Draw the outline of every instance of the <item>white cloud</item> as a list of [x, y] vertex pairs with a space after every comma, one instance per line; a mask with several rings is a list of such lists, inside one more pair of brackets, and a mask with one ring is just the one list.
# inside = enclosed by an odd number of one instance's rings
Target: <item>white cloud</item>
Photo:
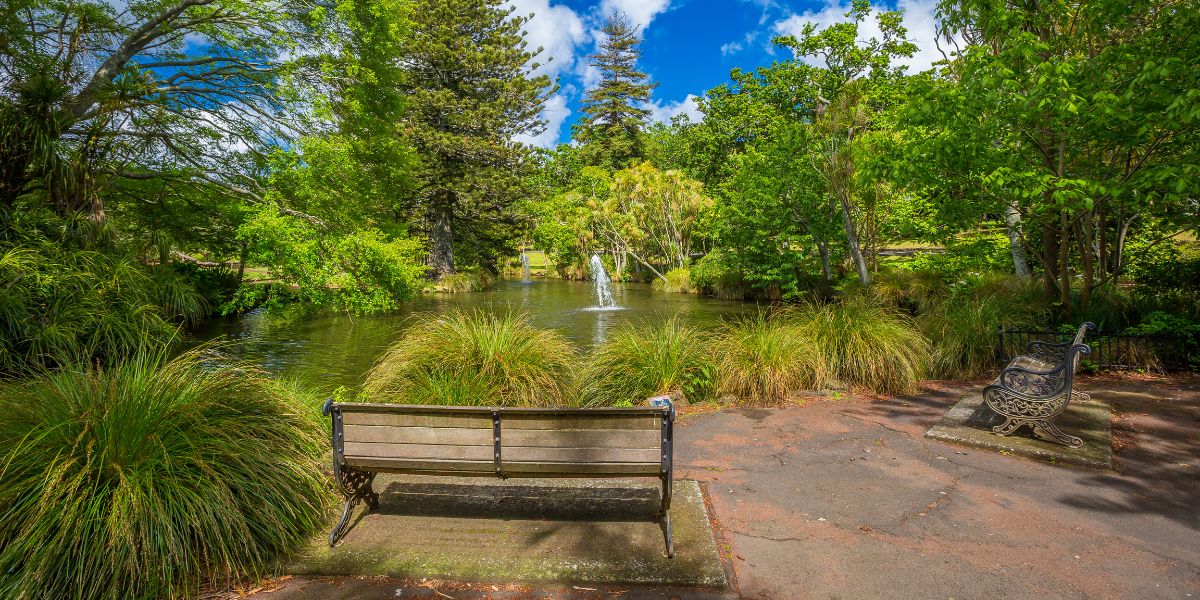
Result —
[[533, 18], [525, 24], [527, 47], [532, 52], [541, 46], [544, 50], [534, 60], [541, 64], [536, 73], [554, 76], [570, 71], [574, 66], [576, 49], [587, 41], [588, 34], [579, 15], [569, 7], [564, 5], [552, 5], [549, 0], [511, 0], [511, 5], [515, 7], [515, 15], [525, 16], [533, 13]]
[[720, 51], [723, 56], [726, 56], [740, 52], [745, 48], [741, 43], [736, 41], [732, 41], [721, 45], [720, 47]]
[[602, 0], [599, 10], [600, 17], [603, 19], [613, 12], [622, 12], [626, 14], [633, 25], [643, 31], [647, 28], [655, 16], [665, 11], [670, 4], [670, 0]]
[[[912, 57], [897, 59], [896, 64], [908, 66], [908, 72], [913, 73], [928, 70], [934, 62], [943, 58], [935, 43], [936, 35], [936, 16], [937, 0], [899, 0], [895, 8], [904, 11], [903, 25], [907, 28], [907, 38], [917, 46], [917, 50]], [[846, 15], [851, 9], [850, 4], [828, 2], [820, 12], [807, 11], [801, 14], [794, 14], [774, 24], [775, 33], [786, 35], [799, 35], [806, 23], [815, 23], [819, 30], [834, 24], [849, 21]], [[881, 31], [876, 18], [867, 18], [859, 27], [858, 40], [862, 42], [881, 37]], [[816, 57], [800, 57], [804, 61], [816, 64]]]
[[521, 134], [515, 137], [516, 141], [543, 148], [554, 147], [558, 143], [562, 126], [566, 119], [573, 112], [567, 107], [565, 96], [560, 93], [550, 97], [546, 102], [541, 117], [547, 123], [544, 131], [537, 135]]
[[698, 122], [702, 120], [702, 114], [697, 103], [698, 96], [689, 93], [684, 99], [674, 102], [663, 103], [660, 99], [643, 104], [642, 108], [650, 110], [650, 118], [652, 122], [669, 123], [674, 116], [684, 115], [692, 122]]

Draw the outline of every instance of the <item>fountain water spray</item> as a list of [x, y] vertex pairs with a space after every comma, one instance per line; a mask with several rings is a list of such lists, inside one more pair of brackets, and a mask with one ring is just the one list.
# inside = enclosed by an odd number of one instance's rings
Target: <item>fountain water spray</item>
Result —
[[530, 271], [528, 254], [521, 252], [520, 259], [522, 264], [523, 274], [523, 282], [528, 284]]
[[611, 289], [611, 281], [599, 256], [594, 254], [590, 260], [590, 271], [594, 290], [597, 300], [597, 309], [608, 309], [617, 308], [617, 305], [613, 297]]

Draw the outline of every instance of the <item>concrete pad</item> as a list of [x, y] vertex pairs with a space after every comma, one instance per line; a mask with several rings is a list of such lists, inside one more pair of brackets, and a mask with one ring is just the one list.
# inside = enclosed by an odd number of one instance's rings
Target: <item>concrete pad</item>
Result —
[[1093, 395], [1089, 401], [1073, 400], [1055, 422], [1065, 433], [1081, 438], [1085, 442], [1081, 448], [1073, 448], [1039, 437], [1027, 426], [1009, 436], [1002, 436], [993, 432], [992, 428], [1004, 422], [1004, 418], [990, 409], [984, 401], [981, 388], [969, 391], [943, 418], [940, 422], [925, 433], [927, 437], [953, 443], [1056, 463], [1106, 469], [1112, 468], [1112, 443], [1111, 404], [1104, 394]]
[[368, 513], [360, 506], [351, 518], [351, 528], [335, 548], [328, 548], [325, 538], [317, 539], [287, 570], [295, 575], [362, 575], [478, 581], [577, 582], [655, 584], [725, 589], [727, 582], [698, 482], [676, 480], [671, 511], [676, 558], [667, 559], [661, 528], [653, 519], [659, 503], [658, 481], [565, 479], [479, 479], [380, 475], [374, 484], [381, 497], [380, 509]]

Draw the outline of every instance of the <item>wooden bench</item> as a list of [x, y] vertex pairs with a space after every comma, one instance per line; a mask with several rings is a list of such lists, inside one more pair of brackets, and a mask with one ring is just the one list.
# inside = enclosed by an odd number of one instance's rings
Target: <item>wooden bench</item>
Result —
[[342, 516], [328, 539], [332, 547], [344, 533], [352, 509], [362, 501], [372, 510], [378, 506], [378, 494], [372, 490], [373, 479], [380, 472], [425, 475], [513, 477], [659, 478], [662, 486], [660, 508], [655, 517], [662, 528], [668, 557], [674, 556], [670, 517], [672, 473], [674, 407], [668, 399], [658, 399], [655, 406], [585, 409], [507, 408], [349, 403], [334, 403], [331, 399], [324, 404], [323, 413], [332, 418], [333, 475], [346, 500]]
[[1018, 356], [1008, 363], [994, 382], [983, 389], [984, 400], [991, 409], [1005, 418], [1005, 422], [992, 428], [998, 435], [1009, 435], [1027, 424], [1035, 431], [1073, 448], [1081, 447], [1083, 442], [1080, 438], [1065, 434], [1052, 421], [1064, 411], [1072, 399], [1087, 400], [1088, 395], [1072, 389], [1081, 356], [1090, 353], [1091, 349], [1084, 341], [1087, 332], [1096, 329], [1093, 323], [1083, 323], [1071, 342], [1057, 343], [1041, 341], [1034, 341], [1027, 346], [1025, 354]]

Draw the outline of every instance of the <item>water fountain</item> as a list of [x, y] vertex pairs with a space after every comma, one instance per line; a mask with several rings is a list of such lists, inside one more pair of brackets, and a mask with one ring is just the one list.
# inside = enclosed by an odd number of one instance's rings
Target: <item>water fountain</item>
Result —
[[523, 283], [528, 283], [530, 271], [528, 254], [521, 252], [520, 259], [522, 264], [523, 274]]
[[613, 296], [611, 288], [611, 281], [609, 276], [604, 267], [603, 263], [598, 255], [593, 255], [590, 260], [590, 272], [593, 284], [593, 288], [597, 301], [597, 305], [593, 308], [599, 310], [604, 310], [619, 309]]

